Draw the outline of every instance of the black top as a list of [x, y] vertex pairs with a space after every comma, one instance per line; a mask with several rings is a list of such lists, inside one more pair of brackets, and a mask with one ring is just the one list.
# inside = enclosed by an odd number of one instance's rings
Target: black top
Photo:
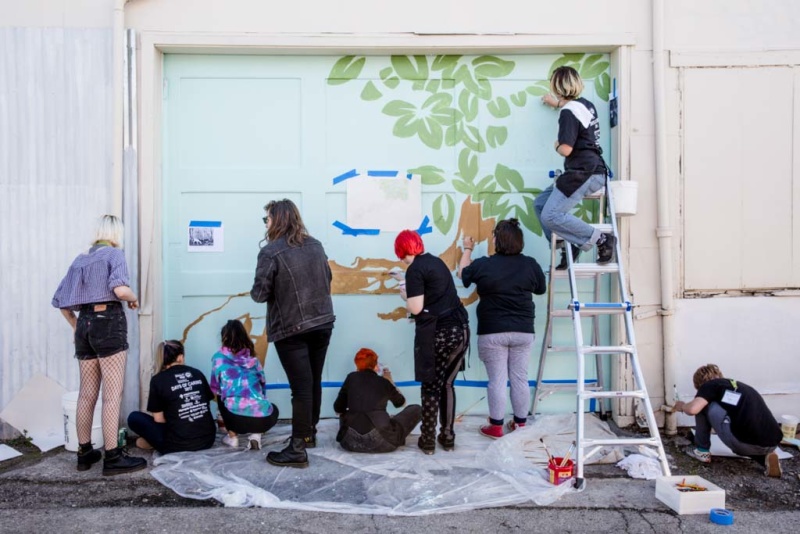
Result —
[[[734, 436], [744, 443], [768, 447], [777, 446], [782, 439], [782, 433], [779, 425], [759, 393], [747, 384], [725, 378], [711, 380], [705, 383], [698, 389], [697, 396], [710, 402], [716, 402], [726, 410], [731, 422], [731, 430]], [[731, 393], [726, 397], [726, 391]]]
[[463, 306], [457, 294], [452, 274], [443, 261], [439, 258], [428, 253], [417, 255], [405, 274], [407, 298], [424, 295], [424, 308], [430, 313], [438, 317], [436, 328], [439, 329], [454, 326], [461, 326], [465, 318], [460, 312]]
[[509, 332], [534, 333], [534, 306], [531, 294], [543, 294], [546, 289], [546, 282], [542, 269], [535, 259], [521, 254], [513, 255], [503, 255], [497, 254], [489, 257], [478, 258], [473, 263], [462, 270], [462, 281], [466, 288], [475, 282], [480, 300], [477, 308], [478, 328], [478, 335]]
[[209, 401], [213, 399], [213, 395], [203, 374], [197, 369], [184, 365], [175, 365], [155, 375], [151, 380], [147, 410], [152, 413], [163, 412], [166, 423], [164, 430], [164, 452], [193, 451], [209, 448], [214, 442], [216, 435], [216, 427], [209, 408]]
[[405, 404], [405, 398], [393, 383], [371, 370], [351, 372], [347, 377], [334, 403], [334, 411], [345, 415], [345, 423], [361, 434], [366, 434], [374, 428], [387, 429], [391, 426], [390, 417], [386, 410], [387, 402], [391, 401], [394, 406], [398, 408]]
[[564, 169], [595, 172], [605, 172], [605, 166], [602, 156], [602, 149], [599, 144], [600, 133], [597, 112], [593, 104], [584, 98], [579, 98], [567, 103], [560, 112], [558, 139], [559, 144], [563, 144], [573, 147], [572, 153], [565, 158]]

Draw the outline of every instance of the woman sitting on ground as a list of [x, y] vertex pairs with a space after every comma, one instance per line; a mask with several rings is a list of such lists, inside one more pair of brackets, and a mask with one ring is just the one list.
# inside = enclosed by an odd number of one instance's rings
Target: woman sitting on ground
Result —
[[152, 415], [138, 411], [132, 412], [128, 418], [129, 429], [141, 437], [136, 441], [137, 447], [145, 449], [155, 449], [162, 454], [185, 451], [195, 451], [207, 449], [213, 446], [216, 436], [216, 425], [210, 411], [209, 403], [213, 397], [207, 381], [202, 372], [185, 364], [184, 348], [182, 342], [175, 340], [169, 340], [159, 344], [158, 355], [162, 361], [162, 370], [151, 379], [147, 409]]
[[389, 368], [383, 368], [379, 375], [378, 355], [370, 349], [363, 348], [358, 351], [354, 359], [357, 370], [348, 375], [334, 403], [334, 411], [340, 415], [340, 429], [336, 439], [345, 450], [354, 452], [380, 453], [393, 451], [398, 447], [404, 445], [406, 438], [421, 420], [421, 407], [417, 405], [410, 405], [393, 417], [386, 412], [387, 401], [391, 401], [397, 409], [405, 404], [405, 398], [394, 384]]
[[249, 434], [246, 449], [260, 450], [262, 435], [275, 425], [279, 414], [278, 407], [267, 399], [265, 375], [261, 364], [254, 354], [255, 350], [254, 345], [243, 324], [238, 320], [229, 320], [221, 330], [222, 348], [212, 357], [211, 389], [218, 397], [218, 407], [228, 433], [221, 441], [231, 447], [238, 447], [238, 434]]

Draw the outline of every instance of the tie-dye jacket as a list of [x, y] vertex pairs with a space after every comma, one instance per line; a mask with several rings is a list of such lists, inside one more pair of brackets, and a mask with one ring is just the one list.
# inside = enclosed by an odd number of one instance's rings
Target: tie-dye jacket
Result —
[[249, 350], [245, 349], [233, 355], [227, 347], [222, 347], [212, 358], [212, 368], [209, 385], [212, 391], [221, 398], [226, 408], [233, 414], [249, 417], [264, 417], [272, 414], [272, 406], [267, 397], [265, 385], [266, 381], [263, 369], [257, 358], [251, 356]]

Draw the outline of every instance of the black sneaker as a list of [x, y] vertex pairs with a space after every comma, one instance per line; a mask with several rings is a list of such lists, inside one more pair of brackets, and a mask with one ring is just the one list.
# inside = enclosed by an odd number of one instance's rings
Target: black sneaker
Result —
[[97, 449], [93, 449], [91, 443], [81, 444], [77, 453], [77, 471], [85, 471], [91, 468], [92, 465], [102, 459], [101, 451]]
[[[565, 248], [562, 248], [561, 253], [560, 263], [556, 266], [556, 270], [566, 270], [568, 266], [568, 261]], [[577, 261], [581, 251], [580, 248], [574, 245], [570, 245], [571, 250], [572, 254], [572, 258], [573, 262]]]
[[597, 264], [605, 264], [611, 262], [614, 257], [616, 242], [616, 237], [611, 233], [602, 234], [606, 237], [601, 243], [597, 245]]
[[147, 468], [147, 461], [143, 458], [130, 456], [125, 448], [119, 446], [118, 448], [106, 451], [103, 466], [103, 476], [111, 476], [133, 472]]

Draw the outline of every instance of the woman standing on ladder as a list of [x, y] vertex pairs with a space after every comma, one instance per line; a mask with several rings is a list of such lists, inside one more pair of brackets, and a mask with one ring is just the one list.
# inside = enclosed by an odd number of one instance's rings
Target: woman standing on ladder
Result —
[[[555, 183], [544, 190], [535, 199], [534, 208], [546, 237], [550, 242], [552, 231], [571, 244], [572, 259], [576, 260], [581, 250], [589, 250], [596, 245], [598, 250], [597, 264], [609, 263], [613, 258], [616, 242], [615, 236], [610, 233], [602, 233], [570, 212], [587, 195], [600, 190], [606, 183], [607, 168], [602, 156], [602, 149], [599, 144], [599, 128], [597, 112], [593, 104], [580, 96], [584, 88], [583, 80], [573, 67], [563, 66], [555, 69], [551, 77], [550, 84], [553, 95], [547, 94], [541, 99], [545, 104], [560, 110], [558, 138], [554, 144], [556, 152], [565, 158], [563, 173], [557, 177]], [[567, 269], [566, 246], [562, 251], [561, 261], [557, 269]]]

